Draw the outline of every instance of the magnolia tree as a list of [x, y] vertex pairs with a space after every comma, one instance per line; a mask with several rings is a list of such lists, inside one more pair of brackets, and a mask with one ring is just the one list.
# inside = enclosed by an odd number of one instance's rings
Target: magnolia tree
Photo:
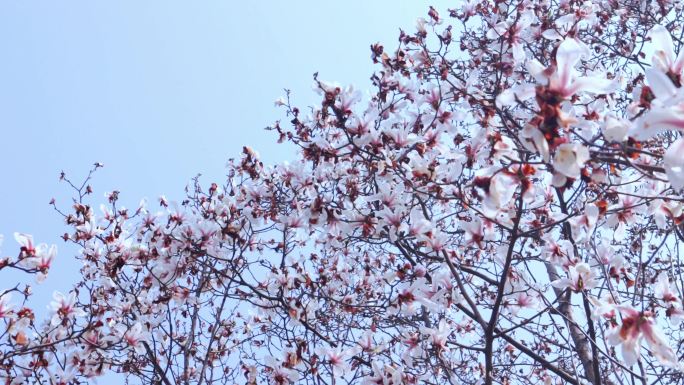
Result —
[[[90, 175], [82, 185], [65, 178], [76, 194], [71, 210], [57, 208], [69, 228], [62, 238], [78, 246], [82, 278], [68, 294], [56, 294], [49, 319], [39, 323], [25, 304], [30, 291], [19, 286], [2, 292], [1, 372], [7, 383], [77, 384], [111, 371], [124, 373], [130, 381], [148, 384], [597, 384], [682, 384], [683, 273], [681, 260], [684, 172], [683, 12], [677, 1], [599, 0], [595, 2], [527, 0], [502, 2], [470, 1], [440, 13], [432, 7], [413, 33], [401, 32], [396, 50], [372, 45], [374, 91], [367, 95], [313, 78], [322, 103], [304, 110], [294, 107], [288, 95], [276, 103], [286, 110], [288, 121], [269, 128], [298, 149], [297, 161], [266, 167], [251, 148], [229, 164], [227, 180], [206, 186], [194, 180], [180, 205], [162, 199], [130, 211], [118, 205], [119, 192], [109, 192], [103, 205], [91, 201]], [[18, 269], [45, 277], [55, 249], [36, 245], [28, 235], [15, 235], [21, 247], [18, 257], [2, 260], [1, 269]]]

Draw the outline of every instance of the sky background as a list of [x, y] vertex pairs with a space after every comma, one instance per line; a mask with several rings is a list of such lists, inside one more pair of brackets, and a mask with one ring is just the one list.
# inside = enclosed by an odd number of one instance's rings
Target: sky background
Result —
[[[267, 164], [294, 158], [292, 149], [275, 143], [275, 135], [262, 129], [286, 115], [272, 103], [291, 88], [295, 104], [302, 107], [319, 102], [311, 88], [313, 72], [319, 72], [320, 78], [368, 90], [373, 69], [369, 46], [377, 41], [389, 48], [395, 48], [399, 27], [413, 32], [416, 18], [426, 15], [430, 3], [444, 14], [453, 1], [230, 1], [5, 1], [0, 3], [0, 178], [0, 233], [6, 236], [0, 252], [4, 255], [16, 254], [18, 246], [11, 235], [16, 231], [32, 233], [37, 241], [57, 244], [60, 252], [46, 283], [35, 287], [34, 307], [42, 309], [50, 302], [52, 290], [68, 291], [77, 276], [79, 265], [72, 256], [76, 253], [58, 238], [67, 228], [47, 203], [53, 197], [65, 208], [72, 193], [57, 179], [61, 170], [80, 181], [96, 161], [106, 164], [94, 179], [96, 208], [105, 201], [104, 192], [117, 189], [128, 208], [136, 205], [144, 196], [152, 200], [163, 194], [172, 199], [182, 199], [185, 184], [199, 172], [205, 182], [222, 181], [227, 158], [239, 156], [243, 144], [258, 150]], [[14, 275], [5, 287], [22, 278]]]

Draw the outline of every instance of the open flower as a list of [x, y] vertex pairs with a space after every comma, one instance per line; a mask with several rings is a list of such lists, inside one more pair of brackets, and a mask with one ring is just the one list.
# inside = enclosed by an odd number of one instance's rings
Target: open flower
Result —
[[664, 365], [671, 367], [679, 367], [678, 359], [674, 351], [666, 342], [665, 337], [656, 325], [651, 312], [641, 312], [629, 306], [623, 305], [617, 306], [622, 316], [622, 324], [610, 331], [607, 336], [608, 342], [615, 346], [621, 345], [622, 355], [626, 365], [630, 366], [636, 363], [640, 357], [640, 351], [642, 339], [645, 339], [653, 355]]
[[[553, 168], [564, 177], [577, 179], [580, 176], [581, 170], [588, 159], [590, 158], [588, 149], [584, 146], [578, 143], [563, 143], [557, 149], [553, 161]], [[567, 178], [562, 178], [563, 182]]]
[[32, 267], [36, 269], [38, 272], [36, 279], [38, 283], [43, 282], [47, 277], [48, 272], [55, 257], [57, 253], [57, 248], [54, 244], [48, 248], [46, 244], [41, 244], [36, 248], [35, 257], [28, 260]]
[[144, 344], [144, 342], [148, 341], [151, 337], [150, 333], [146, 329], [140, 322], [136, 322], [133, 326], [129, 328], [124, 324], [118, 324], [113, 328], [117, 338], [122, 339], [128, 346], [134, 349], [137, 354], [145, 354], [146, 350]]
[[662, 272], [657, 276], [656, 285], [654, 291], [655, 296], [660, 302], [662, 306], [666, 308], [666, 314], [670, 320], [675, 325], [679, 325], [684, 318], [684, 310], [682, 307], [682, 303], [677, 292], [673, 291], [666, 272]]
[[588, 52], [588, 47], [576, 39], [570, 38], [566, 38], [558, 47], [556, 55], [555, 67], [545, 68], [538, 61], [531, 61], [528, 65], [528, 69], [532, 75], [536, 77], [539, 82], [543, 79], [548, 79], [548, 90], [556, 93], [561, 97], [566, 99], [575, 94], [582, 91], [594, 93], [603, 93], [611, 91], [614, 87], [614, 82], [603, 77], [578, 77], [575, 67], [583, 55]]
[[342, 377], [350, 371], [350, 366], [348, 362], [347, 363], [348, 354], [338, 348], [322, 348], [318, 350], [318, 354], [324, 357], [331, 366], [333, 375], [337, 378]]
[[652, 63], [656, 68], [665, 73], [670, 72], [677, 75], [681, 74], [684, 67], [684, 51], [680, 50], [679, 56], [675, 56], [674, 47], [670, 33], [664, 26], [656, 25], [648, 34], [652, 42], [654, 50], [654, 53], [652, 57]]
[[443, 318], [439, 323], [437, 328], [429, 328], [425, 327], [421, 328], [421, 332], [425, 335], [427, 335], [429, 340], [433, 347], [437, 349], [440, 353], [444, 351], [448, 351], [447, 342], [449, 337], [453, 331], [451, 327], [450, 327]]
[[551, 284], [555, 287], [563, 289], [568, 288], [576, 292], [580, 292], [586, 289], [591, 289], [597, 286], [598, 282], [594, 273], [589, 265], [585, 263], [579, 263], [576, 265], [570, 266], [568, 270], [568, 277], [553, 281]]
[[60, 324], [64, 325], [71, 321], [76, 317], [83, 317], [86, 313], [75, 305], [77, 300], [75, 293], [70, 293], [68, 297], [60, 292], [55, 292], [53, 295], [53, 300], [50, 305], [51, 310], [55, 312], [51, 320], [51, 325], [55, 326]]
[[682, 70], [684, 69], [684, 49], [679, 55], [675, 56], [673, 43], [670, 34], [664, 26], [655, 26], [649, 33], [654, 51], [651, 59], [653, 66], [645, 71], [646, 79], [654, 97], [651, 109], [638, 119], [631, 133], [636, 139], [643, 140], [668, 130], [684, 130], [684, 108], [681, 104], [684, 100], [684, 93], [680, 92]]
[[267, 356], [265, 362], [266, 366], [270, 368], [271, 383], [279, 385], [283, 385], [287, 384], [294, 383], [299, 379], [299, 374], [294, 370], [286, 367], [271, 356]]

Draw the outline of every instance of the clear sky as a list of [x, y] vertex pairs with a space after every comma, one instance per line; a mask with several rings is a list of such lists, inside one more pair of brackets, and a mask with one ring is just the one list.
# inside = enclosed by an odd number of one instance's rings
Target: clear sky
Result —
[[13, 231], [33, 233], [38, 242], [57, 243], [61, 251], [47, 282], [36, 288], [36, 300], [48, 303], [53, 289], [69, 290], [79, 268], [72, 257], [74, 252], [57, 237], [66, 230], [59, 216], [47, 205], [51, 197], [68, 205], [68, 189], [57, 181], [60, 169], [80, 179], [96, 160], [105, 164], [95, 179], [96, 201], [104, 201], [103, 192], [120, 189], [123, 199], [131, 207], [144, 197], [154, 199], [163, 193], [169, 198], [181, 198], [188, 179], [201, 172], [205, 181], [221, 180], [227, 158], [238, 156], [243, 144], [255, 148], [269, 164], [294, 157], [284, 146], [275, 146], [275, 136], [262, 128], [285, 116], [272, 102], [287, 88], [293, 90], [295, 103], [303, 107], [317, 101], [311, 88], [313, 72], [319, 71], [321, 79], [368, 88], [372, 67], [369, 45], [379, 41], [389, 48], [395, 47], [399, 28], [413, 31], [416, 17], [425, 16], [430, 3], [446, 14], [446, 7], [456, 5], [454, 1], [275, 1], [31, 1], [0, 1], [0, 173], [0, 233], [6, 235], [1, 254], [16, 253]]

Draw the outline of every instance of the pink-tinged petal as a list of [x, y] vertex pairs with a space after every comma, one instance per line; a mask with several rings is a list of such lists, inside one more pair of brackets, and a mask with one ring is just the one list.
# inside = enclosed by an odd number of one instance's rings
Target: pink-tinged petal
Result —
[[546, 81], [547, 77], [545, 73], [546, 68], [540, 62], [536, 60], [529, 60], [526, 64], [526, 68], [530, 75], [534, 77], [537, 82], [542, 83]]
[[659, 70], [652, 68], [648, 68], [645, 72], [648, 83], [651, 89], [658, 100], [664, 100], [675, 96], [677, 89], [670, 79], [666, 74]]
[[626, 305], [621, 305], [617, 307], [623, 317], [626, 318], [631, 318], [640, 316], [640, 315], [639, 311], [630, 306]]
[[14, 235], [15, 240], [23, 247], [33, 250], [34, 249], [33, 244], [33, 239], [32, 235], [21, 233], [15, 232]]
[[648, 139], [662, 132], [669, 130], [684, 130], [684, 114], [673, 108], [655, 108], [644, 115], [637, 123], [632, 131], [632, 135], [635, 139], [640, 140]]
[[580, 92], [587, 92], [595, 94], [606, 94], [612, 92], [616, 89], [616, 82], [612, 80], [595, 77], [582, 77], [576, 79], [566, 90], [568, 96]]
[[672, 66], [671, 70], [676, 74], [681, 74], [684, 69], [684, 50], [680, 50], [679, 54], [677, 58]]
[[653, 354], [663, 365], [671, 367], [679, 367], [679, 364], [677, 356], [671, 347], [665, 342], [665, 337], [656, 326], [649, 321], [643, 323], [641, 329], [645, 339]]
[[571, 279], [567, 278], [562, 278], [551, 282], [551, 285], [556, 288], [563, 289], [568, 288], [573, 286], [573, 282]]
[[564, 90], [568, 88], [573, 77], [575, 64], [576, 65], [585, 51], [576, 39], [567, 38], [559, 45], [556, 56], [557, 76], [552, 81], [549, 88], [560, 90]]
[[547, 29], [542, 32], [542, 37], [546, 38], [544, 39], [559, 41], [563, 39], [563, 37], [557, 30], [553, 29]]
[[670, 34], [664, 26], [657, 25], [650, 31], [648, 35], [653, 43], [654, 53], [652, 60], [654, 65], [663, 71], [666, 72], [671, 69], [674, 59], [674, 48], [672, 39]]
[[624, 340], [622, 344], [621, 350], [625, 365], [629, 367], [637, 363], [639, 359], [639, 354], [641, 342], [641, 338], [635, 338], [633, 339]]
[[678, 190], [684, 188], [684, 138], [680, 138], [671, 145], [666, 152], [663, 159], [663, 164], [667, 176], [673, 188]]
[[521, 62], [525, 59], [526, 55], [525, 52], [524, 47], [522, 44], [518, 43], [514, 43], [511, 48], [512, 48], [512, 52], [514, 60], [517, 62]]
[[620, 327], [613, 327], [613, 328], [607, 331], [606, 334], [606, 341], [612, 346], [616, 346], [620, 344], [621, 344], [622, 340], [620, 336]]
[[505, 90], [497, 96], [496, 101], [496, 105], [501, 108], [516, 105], [518, 100], [522, 102], [527, 100], [535, 96], [535, 86], [532, 84], [521, 84], [512, 87]]

